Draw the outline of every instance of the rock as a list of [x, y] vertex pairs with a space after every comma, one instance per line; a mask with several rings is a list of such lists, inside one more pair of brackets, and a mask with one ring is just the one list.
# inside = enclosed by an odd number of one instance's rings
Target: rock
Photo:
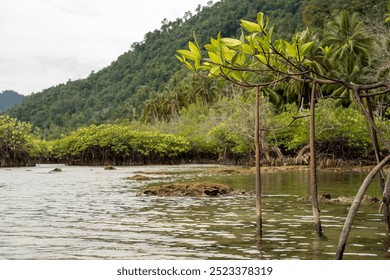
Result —
[[105, 165], [104, 170], [116, 170], [116, 168], [110, 165], [106, 166]]
[[158, 194], [158, 192], [154, 190], [146, 190], [142, 193], [145, 195], [157, 196]]
[[[333, 202], [348, 203], [352, 203], [355, 197], [353, 196], [341, 196], [334, 198], [330, 195], [332, 194], [323, 194], [319, 196], [318, 197], [319, 202]], [[363, 199], [362, 200], [363, 203], [377, 203], [380, 201], [376, 196], [372, 196], [364, 195]], [[299, 198], [299, 200], [306, 201], [311, 201], [311, 196], [306, 196], [308, 197]]]
[[[375, 196], [372, 196], [364, 195], [362, 201], [362, 202], [371, 203], [377, 203], [381, 201]], [[336, 201], [341, 202], [352, 203], [355, 197], [353, 196], [341, 196], [337, 198]]]
[[141, 174], [152, 175], [176, 175], [181, 173], [182, 172], [174, 171], [136, 171], [135, 173]]
[[188, 196], [191, 197], [200, 197], [205, 196], [214, 197], [230, 195], [240, 195], [245, 194], [241, 191], [237, 191], [228, 186], [223, 184], [213, 183], [207, 183], [204, 182], [200, 183], [174, 183], [157, 186], [149, 187], [140, 192], [139, 195], [165, 196], [178, 197]]
[[62, 169], [58, 168], [54, 168], [54, 169], [49, 172], [49, 173], [58, 172], [62, 172]]
[[140, 181], [147, 181], [152, 179], [148, 177], [143, 175], [133, 175], [135, 176], [128, 177], [125, 179]]
[[224, 174], [228, 175], [235, 174], [240, 174], [240, 171], [239, 170], [231, 169], [213, 169], [215, 170], [210, 170], [209, 173], [212, 174], [219, 174], [223, 175]]

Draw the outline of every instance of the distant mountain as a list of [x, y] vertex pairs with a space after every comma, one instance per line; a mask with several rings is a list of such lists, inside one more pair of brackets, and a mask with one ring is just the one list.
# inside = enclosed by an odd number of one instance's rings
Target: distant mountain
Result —
[[0, 112], [3, 112], [7, 110], [13, 106], [16, 105], [20, 104], [23, 100], [25, 96], [21, 95], [14, 91], [10, 90], [6, 90], [1, 93], [0, 94]]
[[[200, 45], [208, 43], [210, 37], [216, 37], [219, 31], [222, 36], [236, 37], [241, 35], [240, 19], [255, 20], [257, 14], [260, 10], [270, 17], [275, 28], [275, 37], [291, 38], [295, 32], [303, 30], [307, 26], [313, 28], [322, 29], [324, 24], [337, 10], [346, 9], [363, 14], [367, 17], [379, 18], [378, 13], [385, 14], [387, 0], [233, 0], [220, 0], [214, 4], [202, 7], [199, 4], [195, 14], [187, 12], [183, 18], [179, 18], [172, 22], [164, 19], [160, 30], [155, 30], [146, 34], [143, 42], [133, 43], [129, 51], [123, 54], [109, 66], [96, 73], [92, 72], [87, 78], [58, 85], [27, 97], [21, 105], [12, 108], [8, 113], [12, 116], [31, 123], [45, 131], [60, 133], [67, 132], [81, 126], [111, 122], [138, 117], [144, 102], [155, 92], [161, 91], [173, 77], [179, 80], [188, 74], [187, 70], [179, 63], [175, 57], [176, 50], [185, 48], [189, 40], [193, 40], [193, 33], [195, 33]], [[369, 15], [371, 11], [377, 15]]]

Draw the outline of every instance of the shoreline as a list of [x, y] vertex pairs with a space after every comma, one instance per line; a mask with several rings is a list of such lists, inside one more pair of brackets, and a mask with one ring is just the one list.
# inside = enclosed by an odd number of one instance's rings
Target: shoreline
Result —
[[[247, 165], [229, 165], [217, 163], [210, 163], [198, 162], [159, 164], [131, 164], [127, 165], [97, 164], [90, 165], [86, 164], [69, 164], [63, 163], [57, 162], [59, 163], [38, 163], [29, 165], [11, 166], [4, 166], [0, 167], [0, 169], [19, 168], [26, 168], [46, 166], [58, 166], [91, 167], [99, 167], [109, 169], [111, 169], [106, 167], [124, 167], [147, 166], [154, 166], [193, 165], [218, 166], [217, 168], [210, 170], [221, 174], [238, 173], [244, 174], [245, 173], [255, 173], [255, 167]], [[333, 167], [317, 167], [317, 170], [321, 171], [338, 172], [369, 172], [376, 165], [347, 165], [349, 166]], [[261, 172], [268, 173], [272, 173], [282, 171], [309, 171], [309, 165], [279, 165], [273, 166], [265, 165], [261, 167]], [[382, 170], [387, 173], [390, 172], [390, 164], [384, 166]]]

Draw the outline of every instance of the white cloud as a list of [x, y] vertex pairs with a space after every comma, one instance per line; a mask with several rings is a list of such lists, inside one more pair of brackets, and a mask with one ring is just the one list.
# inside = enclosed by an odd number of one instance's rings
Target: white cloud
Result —
[[189, 10], [194, 11], [198, 4], [205, 6], [208, 0], [147, 0], [141, 1], [119, 0], [0, 0], [0, 91], [7, 89], [12, 89], [24, 94], [29, 94], [66, 81], [87, 77], [91, 71], [96, 71], [108, 65], [120, 55], [128, 50], [132, 43], [142, 41], [146, 33], [161, 27], [161, 22], [165, 17], [172, 21], [179, 17], [183, 17], [185, 12]]

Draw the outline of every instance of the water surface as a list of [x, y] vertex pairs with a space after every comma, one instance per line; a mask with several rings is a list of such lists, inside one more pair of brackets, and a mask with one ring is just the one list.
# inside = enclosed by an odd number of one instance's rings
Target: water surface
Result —
[[[217, 167], [200, 165], [124, 167], [109, 171], [99, 167], [82, 167], [60, 166], [63, 172], [49, 173], [55, 166], [44, 165], [31, 168], [0, 169], [0, 259], [333, 259], [339, 236], [349, 205], [344, 203], [324, 203], [320, 205], [323, 228], [326, 238], [318, 239], [313, 232], [310, 202], [298, 199], [310, 194], [308, 172], [302, 171], [263, 174], [264, 231], [262, 239], [257, 238], [254, 219], [255, 207], [254, 198], [249, 196], [214, 198], [168, 198], [136, 196], [137, 192], [148, 184], [173, 181], [213, 181], [225, 183], [240, 189], [251, 190], [254, 185], [254, 175], [211, 175], [205, 171]], [[345, 259], [390, 259], [390, 241], [378, 210], [378, 204], [364, 204], [360, 209], [345, 251]], [[330, 193], [334, 196], [355, 194], [366, 175], [358, 173], [341, 173], [321, 172], [320, 176], [319, 193]], [[125, 179], [140, 171], [147, 172], [152, 181], [136, 181]], [[374, 184], [369, 191], [369, 195], [379, 195], [378, 187]]]

